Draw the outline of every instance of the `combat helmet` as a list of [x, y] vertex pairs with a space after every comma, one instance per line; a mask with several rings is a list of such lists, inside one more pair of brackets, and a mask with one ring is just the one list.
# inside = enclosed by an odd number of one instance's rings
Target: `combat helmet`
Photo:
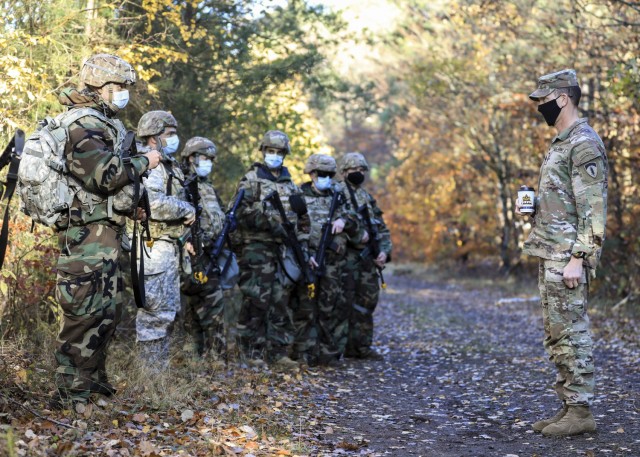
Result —
[[288, 136], [284, 132], [277, 130], [269, 130], [264, 136], [260, 144], [259, 149], [261, 152], [264, 148], [269, 147], [276, 148], [285, 150], [288, 155], [291, 151], [290, 144]]
[[357, 152], [350, 152], [345, 154], [341, 161], [341, 165], [340, 170], [343, 171], [350, 168], [354, 168], [363, 167], [367, 171], [369, 170], [369, 166], [365, 158], [361, 153]]
[[80, 80], [83, 85], [96, 88], [100, 88], [109, 83], [114, 83], [126, 85], [133, 85], [136, 81], [136, 73], [132, 66], [120, 57], [108, 54], [97, 54], [92, 56], [84, 62], [80, 72]]
[[336, 162], [334, 158], [328, 155], [324, 154], [320, 154], [316, 153], [311, 155], [308, 159], [305, 165], [304, 172], [308, 174], [314, 171], [323, 171], [327, 172], [336, 173], [337, 169]]
[[167, 126], [177, 128], [178, 124], [174, 116], [170, 112], [159, 110], [146, 112], [140, 119], [137, 128], [137, 136], [145, 138], [147, 137], [151, 137], [162, 134]]
[[193, 154], [200, 154], [204, 155], [213, 159], [217, 156], [217, 149], [215, 144], [210, 140], [206, 138], [202, 137], [193, 137], [187, 141], [184, 148], [182, 152], [182, 157], [185, 159]]

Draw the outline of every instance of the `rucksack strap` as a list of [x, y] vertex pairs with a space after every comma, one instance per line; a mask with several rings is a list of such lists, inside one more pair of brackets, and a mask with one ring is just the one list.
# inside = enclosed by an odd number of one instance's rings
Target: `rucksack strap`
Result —
[[25, 135], [22, 130], [18, 129], [7, 147], [0, 158], [0, 168], [4, 168], [8, 163], [9, 165], [4, 192], [1, 200], [5, 202], [5, 209], [2, 228], [0, 234], [0, 269], [2, 269], [5, 257], [8, 242], [9, 228], [9, 212], [11, 199], [15, 191], [18, 179], [18, 172], [20, 161], [20, 156], [24, 147]]

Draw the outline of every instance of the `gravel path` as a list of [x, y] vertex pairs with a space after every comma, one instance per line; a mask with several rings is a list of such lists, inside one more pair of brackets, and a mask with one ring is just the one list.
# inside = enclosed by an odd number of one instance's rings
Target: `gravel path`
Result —
[[391, 277], [376, 314], [376, 347], [386, 356], [383, 362], [348, 360], [339, 369], [315, 372], [317, 389], [309, 394], [309, 409], [300, 418], [307, 421], [317, 441], [316, 455], [424, 456], [429, 457], [499, 457], [640, 456], [640, 403], [639, 350], [614, 339], [596, 338], [597, 398], [593, 410], [598, 426], [597, 434], [551, 440], [531, 431], [531, 423], [555, 412], [559, 404], [551, 388], [555, 373], [542, 348], [542, 323], [536, 300], [506, 295], [498, 286], [487, 285], [477, 289], [400, 276]]

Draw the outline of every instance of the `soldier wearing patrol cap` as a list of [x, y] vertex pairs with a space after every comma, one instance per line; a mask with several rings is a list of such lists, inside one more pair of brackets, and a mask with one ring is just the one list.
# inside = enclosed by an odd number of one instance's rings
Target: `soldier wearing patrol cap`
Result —
[[[595, 431], [596, 427], [590, 408], [594, 393], [594, 369], [593, 346], [587, 313], [588, 281], [595, 276], [605, 235], [607, 196], [607, 158], [603, 142], [583, 117], [579, 119], [578, 108], [581, 93], [575, 70], [564, 70], [539, 77], [538, 88], [530, 96], [547, 123], [557, 131], [541, 166], [532, 230], [524, 246], [524, 253], [540, 258], [539, 281], [545, 335], [544, 346], [557, 370], [555, 389], [563, 405], [554, 417], [533, 423], [533, 430], [547, 436], [566, 436]], [[520, 215], [520, 202], [516, 201], [516, 212]]]

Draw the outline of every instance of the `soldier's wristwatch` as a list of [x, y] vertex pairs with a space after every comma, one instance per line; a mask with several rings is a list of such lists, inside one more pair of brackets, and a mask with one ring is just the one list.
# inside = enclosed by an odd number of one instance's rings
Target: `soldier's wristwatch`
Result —
[[586, 253], [584, 252], [576, 252], [571, 254], [572, 256], [573, 257], [579, 259], [584, 259], [586, 255]]

